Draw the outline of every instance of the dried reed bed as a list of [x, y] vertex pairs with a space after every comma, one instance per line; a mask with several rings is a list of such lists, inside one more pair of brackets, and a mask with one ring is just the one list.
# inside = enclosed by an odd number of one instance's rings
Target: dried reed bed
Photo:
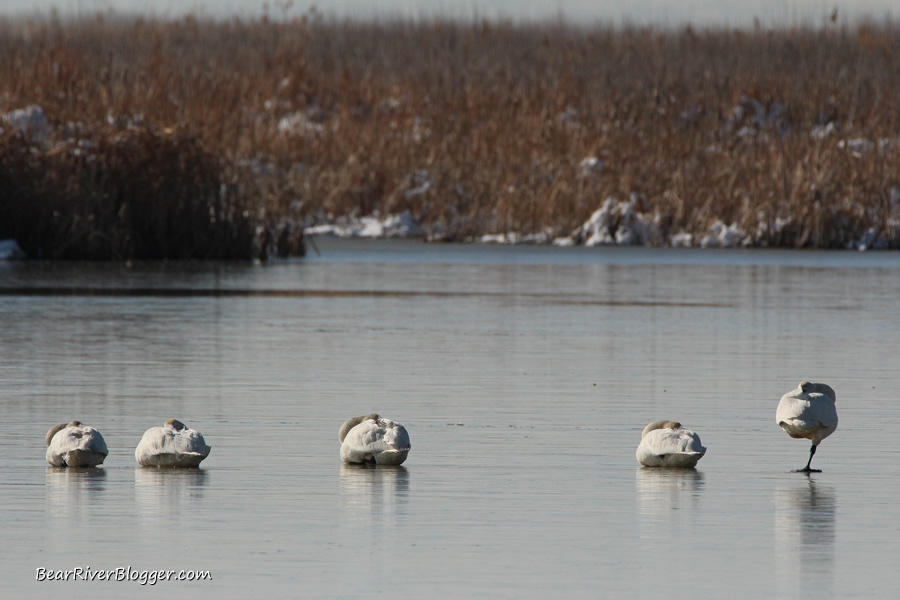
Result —
[[[27, 245], [47, 238], [47, 210], [63, 220], [45, 254], [103, 256], [90, 237], [109, 236], [114, 256], [170, 256], [166, 245], [192, 249], [183, 255], [217, 257], [299, 252], [301, 225], [337, 218], [410, 211], [434, 239], [459, 240], [491, 232], [545, 230], [560, 236], [575, 230], [609, 197], [633, 201], [634, 210], [654, 218], [649, 244], [665, 245], [680, 231], [701, 238], [715, 221], [738, 225], [751, 245], [841, 248], [867, 234], [886, 247], [900, 247], [900, 174], [898, 124], [900, 113], [900, 33], [874, 27], [764, 31], [623, 30], [493, 24], [333, 23], [312, 17], [288, 22], [126, 21], [101, 19], [70, 24], [5, 25], [0, 33], [0, 111], [39, 104], [56, 133], [40, 146], [7, 129], [1, 140], [0, 179], [13, 181], [0, 195], [0, 238], [13, 226]], [[138, 222], [167, 222], [140, 233], [144, 251], [115, 230], [125, 203]], [[587, 156], [600, 160], [593, 169], [583, 167]], [[84, 138], [93, 142], [89, 150], [76, 151]], [[84, 220], [92, 220], [94, 234], [85, 234]], [[184, 225], [171, 242], [165, 233]]]

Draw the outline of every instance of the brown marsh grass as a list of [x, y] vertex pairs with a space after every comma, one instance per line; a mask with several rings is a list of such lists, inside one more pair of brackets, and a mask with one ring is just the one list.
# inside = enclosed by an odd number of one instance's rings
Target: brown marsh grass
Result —
[[[717, 220], [740, 226], [752, 246], [843, 248], [869, 231], [885, 247], [900, 247], [900, 33], [872, 26], [769, 31], [608, 29], [478, 23], [337, 23], [309, 17], [292, 21], [119, 20], [99, 17], [91, 21], [8, 23], [0, 25], [0, 113], [34, 104], [43, 108], [52, 133], [38, 142], [5, 125], [0, 145], [0, 237], [15, 237], [31, 256], [232, 258], [302, 253], [302, 226], [338, 218], [410, 211], [434, 239], [463, 240], [486, 233], [512, 231], [569, 235], [610, 197], [635, 200], [637, 212], [657, 218], [650, 244], [665, 245], [680, 231], [703, 237]], [[599, 159], [598, 169], [579, 166], [587, 156]]]

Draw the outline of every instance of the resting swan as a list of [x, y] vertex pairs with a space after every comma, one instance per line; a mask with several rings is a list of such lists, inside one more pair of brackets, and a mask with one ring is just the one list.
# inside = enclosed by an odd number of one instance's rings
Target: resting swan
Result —
[[76, 420], [70, 423], [57, 425], [49, 430], [45, 439], [47, 447], [46, 458], [49, 464], [59, 467], [94, 467], [102, 463], [108, 454], [108, 450], [104, 439], [99, 431]]
[[704, 455], [706, 450], [697, 434], [692, 431], [683, 428], [679, 422], [660, 420], [648, 424], [642, 432], [642, 438], [636, 452], [636, 458], [643, 465], [647, 467], [662, 467], [693, 468]]
[[202, 435], [198, 432], [188, 428], [182, 423], [175, 419], [168, 419], [162, 427], [154, 427], [147, 430], [143, 436], [135, 451], [135, 458], [140, 466], [174, 467], [198, 467], [201, 461], [207, 457], [211, 448], [206, 444]]
[[339, 438], [342, 443], [340, 454], [343, 461], [350, 463], [372, 463], [382, 465], [400, 465], [405, 461], [411, 447], [408, 433], [403, 426], [389, 419], [382, 418], [377, 413], [350, 419], [343, 424], [339, 432]]
[[838, 423], [838, 418], [835, 405], [836, 397], [834, 390], [826, 384], [802, 381], [798, 388], [787, 393], [781, 398], [776, 411], [776, 422], [791, 438], [808, 438], [812, 443], [807, 464], [803, 469], [796, 470], [796, 472], [822, 472], [819, 470], [810, 468], [811, 461], [816, 451], [817, 445], [836, 430]]

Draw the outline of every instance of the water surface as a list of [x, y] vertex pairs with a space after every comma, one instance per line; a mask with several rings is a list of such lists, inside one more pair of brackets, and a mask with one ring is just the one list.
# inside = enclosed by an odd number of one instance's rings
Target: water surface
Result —
[[[898, 299], [900, 295], [900, 256], [889, 253], [676, 250], [501, 247], [321, 240], [322, 256], [274, 264], [0, 264], [0, 378], [3, 417], [0, 576], [6, 592], [22, 598], [55, 594], [97, 598], [129, 596], [319, 598], [377, 597], [396, 594], [437, 598], [647, 597], [676, 588], [701, 598], [889, 598], [900, 586], [894, 563], [898, 552], [900, 468], [890, 434], [900, 426]], [[808, 443], [788, 438], [774, 423], [776, 401], [803, 379], [828, 382], [838, 393], [839, 430], [823, 442], [812, 464], [824, 472], [808, 476], [789, 472], [807, 461]], [[342, 466], [336, 432], [346, 418], [375, 411], [405, 423], [414, 448], [400, 469]], [[203, 432], [213, 450], [199, 471], [137, 469], [132, 453], [144, 430], [172, 416]], [[697, 431], [709, 450], [695, 471], [642, 470], [633, 456], [644, 424], [674, 418]], [[42, 438], [51, 425], [77, 418], [102, 430], [111, 454], [98, 470], [49, 469]], [[35, 582], [36, 569], [89, 568], [209, 570], [211, 582]]]

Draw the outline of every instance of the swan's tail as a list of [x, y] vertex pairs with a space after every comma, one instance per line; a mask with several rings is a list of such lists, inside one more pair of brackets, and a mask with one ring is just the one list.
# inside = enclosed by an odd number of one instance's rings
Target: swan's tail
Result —
[[66, 464], [70, 467], [93, 467], [102, 463], [105, 458], [104, 454], [99, 453], [84, 449], [74, 449], [66, 453]]

